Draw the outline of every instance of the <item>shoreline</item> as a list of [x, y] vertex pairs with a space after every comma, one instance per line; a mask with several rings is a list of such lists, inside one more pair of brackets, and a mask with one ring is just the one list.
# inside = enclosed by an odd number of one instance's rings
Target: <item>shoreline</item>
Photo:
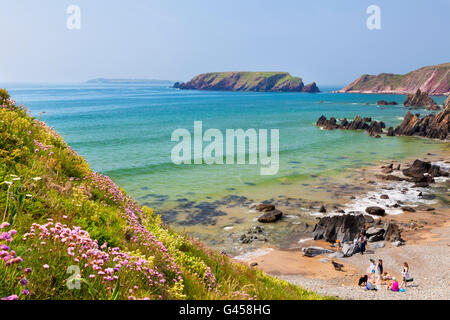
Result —
[[[384, 91], [376, 92], [360, 91], [356, 90], [348, 91], [344, 91], [338, 90], [336, 91], [329, 91], [329, 93], [333, 93], [352, 94], [384, 94], [397, 95], [401, 95], [414, 94], [414, 92], [402, 91], [403, 92], [397, 91]], [[429, 96], [442, 97], [446, 97], [450, 95], [450, 91], [445, 93], [437, 94], [432, 93], [428, 93]]]
[[[368, 251], [365, 255], [356, 254], [347, 258], [330, 258], [325, 255], [320, 255], [313, 258], [304, 257], [301, 252], [301, 248], [311, 246], [334, 250], [329, 242], [321, 241], [307, 240], [300, 242], [290, 239], [297, 244], [289, 246], [268, 246], [247, 256], [235, 257], [240, 261], [246, 263], [271, 275], [322, 294], [333, 296], [344, 299], [450, 299], [449, 282], [450, 276], [447, 270], [442, 271], [440, 267], [450, 261], [450, 214], [448, 189], [450, 181], [447, 177], [443, 183], [442, 198], [435, 203], [430, 200], [429, 205], [433, 204], [434, 211], [419, 210], [388, 215], [380, 220], [392, 220], [402, 226], [402, 237], [407, 241], [405, 246], [395, 247], [386, 242], [384, 248], [372, 249], [373, 243], [368, 243]], [[409, 262], [415, 281], [412, 287], [406, 289], [406, 293], [400, 293], [388, 292], [383, 285], [380, 290], [373, 292], [357, 286], [357, 282], [360, 276], [364, 274], [369, 264], [368, 258], [376, 259], [383, 259], [386, 270], [400, 279], [401, 264], [405, 261]], [[420, 159], [426, 161], [439, 162], [446, 165], [446, 171], [450, 169], [449, 152], [445, 151], [440, 154], [433, 154]], [[335, 271], [331, 264], [331, 260], [344, 264], [343, 271]], [[375, 180], [381, 187], [375, 190], [376, 194], [382, 194], [384, 185], [390, 182]], [[379, 165], [365, 168], [365, 170], [372, 173], [374, 178], [379, 169]], [[369, 198], [369, 192], [358, 194], [354, 202], [358, 202], [364, 195]], [[401, 160], [402, 166], [406, 162], [412, 162], [412, 158]], [[380, 163], [399, 163], [387, 160]]]

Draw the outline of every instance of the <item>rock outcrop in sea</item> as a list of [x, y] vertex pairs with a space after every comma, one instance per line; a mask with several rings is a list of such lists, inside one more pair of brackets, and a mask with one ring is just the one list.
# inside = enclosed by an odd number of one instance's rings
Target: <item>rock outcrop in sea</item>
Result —
[[338, 91], [342, 93], [379, 93], [402, 94], [410, 94], [415, 93], [418, 89], [430, 95], [446, 95], [450, 94], [450, 62], [438, 65], [425, 67], [415, 70], [404, 75], [384, 73], [377, 75], [363, 75], [344, 88]]
[[439, 110], [440, 108], [434, 100], [430, 97], [428, 95], [426, 92], [422, 92], [420, 91], [422, 90], [418, 89], [417, 90], [414, 94], [408, 94], [404, 103], [404, 106], [409, 107], [423, 107], [427, 109], [428, 110]]
[[396, 128], [392, 131], [393, 135], [414, 136], [426, 137], [427, 138], [445, 140], [450, 139], [450, 108], [448, 107], [443, 111], [436, 114], [430, 114], [420, 118], [420, 114], [413, 114], [409, 111], [405, 116], [403, 122]]
[[207, 90], [230, 91], [246, 91], [269, 92], [300, 92], [315, 93], [320, 91], [315, 82], [305, 86], [301, 78], [291, 76], [289, 73], [283, 72], [217, 72], [201, 74], [195, 77], [187, 83], [175, 83], [174, 88], [185, 89]]
[[400, 125], [397, 128], [389, 127], [387, 131], [383, 130], [386, 126], [384, 122], [380, 122], [374, 121], [370, 118], [362, 118], [358, 116], [351, 122], [344, 118], [339, 123], [333, 116], [329, 119], [322, 115], [318, 120], [316, 125], [327, 130], [341, 129], [348, 130], [364, 130], [368, 132], [370, 136], [378, 137], [382, 134], [386, 134], [388, 136], [418, 136], [432, 139], [449, 140], [450, 138], [450, 95], [443, 104], [444, 110], [436, 114], [429, 114], [423, 117], [418, 114], [414, 114], [408, 111]]
[[317, 121], [316, 125], [324, 129], [329, 130], [339, 129], [350, 130], [364, 130], [368, 132], [370, 136], [379, 136], [383, 131], [386, 126], [384, 122], [372, 121], [372, 118], [362, 118], [357, 115], [353, 121], [349, 121], [345, 118], [338, 123], [335, 117], [333, 117], [328, 120], [323, 114]]

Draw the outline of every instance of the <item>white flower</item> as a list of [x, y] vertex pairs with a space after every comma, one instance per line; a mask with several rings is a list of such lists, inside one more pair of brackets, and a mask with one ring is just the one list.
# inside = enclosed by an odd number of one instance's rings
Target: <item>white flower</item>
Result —
[[37, 182], [37, 181], [41, 180], [41, 177], [36, 177], [31, 179], [33, 179], [33, 180]]
[[26, 194], [27, 199], [28, 198], [32, 198], [34, 196], [31, 194]]
[[19, 177], [14, 178], [12, 180], [14, 181], [18, 181], [22, 179]]
[[12, 182], [8, 181], [4, 181], [3, 183], [8, 185], [12, 185]]

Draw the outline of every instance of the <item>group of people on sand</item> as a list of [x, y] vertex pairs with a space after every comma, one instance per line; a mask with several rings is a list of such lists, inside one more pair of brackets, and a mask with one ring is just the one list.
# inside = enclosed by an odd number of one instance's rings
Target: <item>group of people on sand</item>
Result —
[[376, 290], [380, 289], [382, 285], [386, 285], [386, 289], [389, 291], [398, 292], [405, 292], [405, 288], [407, 287], [408, 283], [413, 281], [413, 279], [410, 275], [409, 266], [407, 262], [404, 262], [403, 267], [401, 272], [402, 278], [402, 282], [400, 285], [396, 278], [392, 276], [384, 270], [383, 262], [380, 258], [377, 264], [374, 259], [370, 259], [370, 265], [367, 271], [367, 275], [360, 278], [359, 285], [365, 284], [367, 290]]

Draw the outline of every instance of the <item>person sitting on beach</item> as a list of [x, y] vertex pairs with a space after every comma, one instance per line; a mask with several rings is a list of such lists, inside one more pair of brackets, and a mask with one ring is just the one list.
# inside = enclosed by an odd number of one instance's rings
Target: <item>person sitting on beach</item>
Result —
[[336, 243], [337, 251], [341, 251], [342, 249], [341, 243], [340, 240], [336, 240]]
[[367, 283], [366, 285], [366, 289], [369, 290], [377, 290], [377, 278], [375, 272], [372, 272], [368, 277]]
[[392, 277], [389, 273], [385, 272], [381, 275], [381, 278], [383, 281], [387, 281], [392, 280]]
[[399, 292], [400, 288], [399, 289], [399, 284], [394, 276], [392, 279], [393, 280], [392, 284], [388, 285], [387, 290], [393, 291], [395, 292]]

